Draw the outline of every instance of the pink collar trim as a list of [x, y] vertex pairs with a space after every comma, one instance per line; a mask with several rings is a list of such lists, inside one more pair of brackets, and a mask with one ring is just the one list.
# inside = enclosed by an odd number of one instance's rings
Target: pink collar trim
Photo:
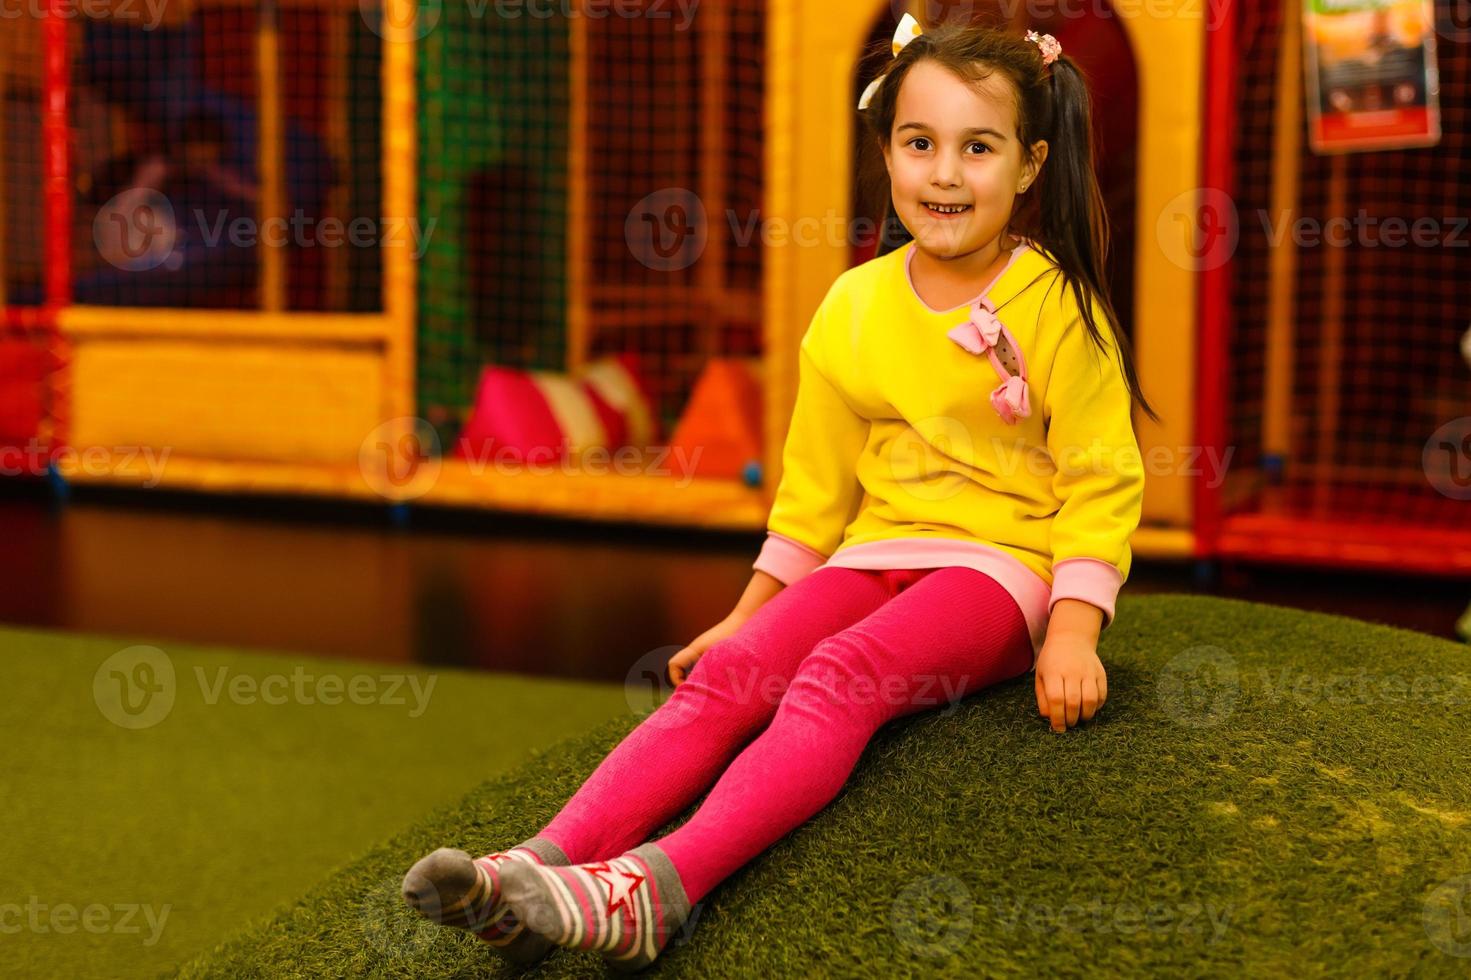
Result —
[[967, 301], [949, 309], [936, 309], [923, 300], [917, 292], [912, 275], [912, 264], [917, 246], [912, 240], [908, 246], [908, 252], [904, 263], [906, 280], [911, 294], [924, 309], [935, 314], [947, 314], [960, 312], [983, 299], [1002, 277], [1007, 273], [1030, 244], [1026, 239], [1020, 239], [1020, 243], [1012, 252], [1005, 266], [1000, 270], [978, 295]]

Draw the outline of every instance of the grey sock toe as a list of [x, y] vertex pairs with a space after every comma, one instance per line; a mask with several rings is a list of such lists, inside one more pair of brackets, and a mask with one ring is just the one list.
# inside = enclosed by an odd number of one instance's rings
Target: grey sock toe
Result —
[[561, 922], [546, 892], [546, 882], [531, 866], [516, 866], [504, 868], [501, 881], [502, 898], [516, 917], [530, 931], [553, 940], [561, 933]]
[[402, 893], [406, 903], [434, 921], [442, 921], [444, 909], [460, 909], [464, 896], [477, 884], [477, 874], [472, 858], [464, 851], [451, 848], [441, 848], [420, 859], [403, 878]]

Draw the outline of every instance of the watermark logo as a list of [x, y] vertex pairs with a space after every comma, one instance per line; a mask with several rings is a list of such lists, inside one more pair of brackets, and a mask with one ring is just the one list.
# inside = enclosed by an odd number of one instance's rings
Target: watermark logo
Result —
[[[969, 24], [973, 22], [977, 7], [975, 0], [924, 0], [920, 10], [915, 13], [921, 24], [932, 28], [947, 24]], [[896, 25], [907, 14], [911, 12], [912, 3], [907, 0], [890, 0], [890, 11]]]
[[394, 877], [381, 880], [365, 890], [358, 912], [358, 923], [366, 944], [378, 954], [396, 958], [411, 958], [423, 956], [444, 938], [445, 927], [436, 923], [408, 906], [403, 896], [402, 878]]
[[1206, 728], [1217, 726], [1232, 714], [1241, 694], [1241, 678], [1235, 658], [1226, 651], [1214, 646], [1196, 646], [1178, 654], [1163, 667], [1158, 678], [1156, 690], [1159, 704], [1165, 714], [1183, 727]]
[[392, 0], [359, 0], [359, 13], [367, 27], [384, 40], [413, 42], [421, 40], [437, 26], [442, 16], [442, 0], [409, 0], [409, 2], [397, 3]]
[[[262, 675], [234, 672], [227, 665], [209, 669], [196, 665], [192, 670], [203, 705], [215, 706], [224, 700], [236, 705], [371, 705], [408, 708], [408, 717], [416, 719], [425, 714], [437, 682], [437, 675], [420, 676], [412, 673], [374, 675], [358, 673], [347, 676], [334, 673], [315, 674], [300, 664], [290, 672]], [[164, 651], [152, 646], [135, 646], [116, 652], [101, 664], [93, 676], [93, 699], [104, 718], [120, 727], [135, 730], [156, 726], [169, 716], [181, 692], [172, 660]]]
[[889, 925], [899, 944], [910, 953], [928, 959], [944, 959], [959, 951], [969, 939], [974, 925], [974, 905], [970, 891], [962, 881], [949, 875], [932, 875], [911, 883], [896, 896], [889, 910]]
[[682, 691], [668, 681], [667, 666], [670, 659], [685, 646], [676, 644], [656, 647], [637, 658], [626, 673], [624, 684], [625, 699], [634, 715], [643, 717], [643, 723], [668, 731], [683, 729], [698, 719], [706, 703], [702, 693], [693, 689]]
[[1218, 268], [1228, 262], [1235, 252], [1240, 238], [1239, 216], [1233, 200], [1225, 192], [1212, 188], [1194, 188], [1175, 196], [1163, 207], [1156, 224], [1156, 240], [1167, 258], [1178, 267], [1192, 271], [1205, 271]]
[[1447, 497], [1457, 500], [1471, 500], [1471, 416], [1464, 416], [1446, 423], [1438, 428], [1425, 443], [1422, 453], [1422, 467], [1428, 481], [1435, 490]]
[[440, 439], [434, 427], [422, 417], [402, 416], [384, 422], [369, 432], [360, 445], [359, 468], [364, 479], [373, 491], [387, 500], [400, 501], [418, 498], [429, 492], [438, 481], [443, 465]]
[[171, 659], [157, 647], [139, 645], [126, 648], [115, 653], [102, 663], [94, 674], [93, 685], [94, 702], [107, 720], [120, 727], [135, 730], [153, 727], [165, 719], [174, 707], [176, 691], [175, 671]]
[[71, 903], [46, 903], [33, 894], [26, 903], [0, 903], [0, 935], [13, 935], [25, 932], [37, 935], [51, 934], [66, 935], [81, 931], [96, 935], [108, 934], [142, 936], [141, 945], [151, 947], [157, 944], [171, 912], [172, 904], [156, 905], [144, 903], [93, 903], [80, 907]]
[[708, 221], [705, 207], [699, 196], [686, 188], [667, 187], [645, 196], [630, 211], [625, 221], [625, 240], [632, 255], [650, 270], [666, 272], [686, 269], [698, 261], [708, 242]]
[[1447, 880], [1434, 889], [1423, 903], [1423, 926], [1432, 944], [1443, 953], [1460, 958], [1471, 957], [1471, 874], [1463, 874]]
[[176, 270], [182, 266], [182, 254], [176, 249], [178, 234], [175, 212], [169, 200], [160, 192], [150, 187], [132, 187], [117, 194], [100, 207], [93, 220], [93, 239], [99, 255], [112, 266], [125, 271], [146, 271], [162, 267]]

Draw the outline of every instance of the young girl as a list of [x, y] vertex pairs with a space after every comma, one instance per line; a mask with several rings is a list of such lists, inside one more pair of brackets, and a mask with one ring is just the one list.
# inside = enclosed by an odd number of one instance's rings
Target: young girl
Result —
[[[1134, 398], [1144, 404], [1103, 278], [1107, 228], [1092, 164], [1089, 101], [1084, 79], [1052, 37], [967, 27], [926, 34], [907, 16], [894, 39], [894, 61], [859, 102], [883, 152], [894, 210], [914, 240], [837, 277], [800, 343], [798, 392], [766, 539], [749, 585], [733, 613], [670, 660], [675, 693], [622, 741], [541, 833], [507, 850], [473, 860], [463, 851], [442, 848], [418, 862], [403, 881], [406, 901], [436, 921], [471, 929], [515, 963], [533, 963], [554, 945], [598, 951], [618, 969], [650, 964], [714, 886], [822, 809], [838, 794], [873, 733], [886, 722], [1034, 671], [1038, 709], [1057, 732], [1094, 716], [1108, 692], [1096, 645], [1131, 565], [1129, 539], [1140, 518], [1144, 474], [1130, 417]], [[692, 819], [658, 841], [645, 841], [708, 790]]]

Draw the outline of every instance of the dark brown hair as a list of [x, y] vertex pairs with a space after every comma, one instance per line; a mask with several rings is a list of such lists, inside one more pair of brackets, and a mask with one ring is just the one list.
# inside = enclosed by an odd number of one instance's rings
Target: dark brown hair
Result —
[[[998, 72], [1016, 95], [1017, 129], [1024, 157], [1039, 139], [1048, 142], [1048, 158], [1011, 217], [1011, 228], [1040, 246], [1059, 267], [1064, 288], [1072, 287], [1089, 334], [1102, 351], [1105, 347], [1090, 298], [1103, 310], [1120, 354], [1121, 365], [1131, 394], [1151, 420], [1160, 421], [1144, 396], [1134, 368], [1132, 350], [1111, 300], [1105, 272], [1109, 246], [1109, 225], [1095, 171], [1090, 92], [1079, 66], [1064, 54], [1045, 66], [1038, 45], [1010, 32], [983, 25], [944, 25], [914, 38], [889, 64], [887, 72], [861, 118], [880, 149], [888, 145], [894, 124], [898, 93], [908, 72], [921, 61], [933, 61], [974, 86]], [[882, 154], [867, 156], [864, 186], [876, 201], [879, 193], [891, 201], [889, 181]], [[911, 240], [893, 216], [891, 202], [880, 240], [880, 255]], [[892, 42], [886, 37], [872, 56], [889, 55]]]

